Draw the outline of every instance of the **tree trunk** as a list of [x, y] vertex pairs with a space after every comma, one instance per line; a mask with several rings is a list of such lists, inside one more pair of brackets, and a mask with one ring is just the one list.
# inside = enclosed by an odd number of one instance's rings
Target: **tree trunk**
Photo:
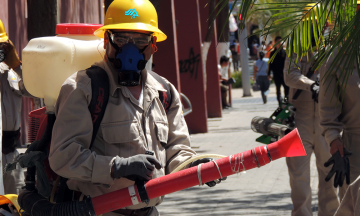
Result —
[[217, 18], [217, 34], [219, 38], [218, 42], [229, 42], [229, 21], [228, 17], [229, 15], [229, 6], [227, 3], [226, 5], [220, 12]]
[[245, 25], [243, 30], [240, 30], [240, 41], [239, 39], [240, 45], [240, 56], [241, 64], [242, 72], [241, 70], [242, 77], [243, 97], [250, 96], [251, 96], [251, 87], [250, 80], [249, 63], [247, 51], [247, 39], [246, 41], [247, 35], [247, 30], [246, 25]]
[[158, 14], [159, 14], [161, 0], [150, 0], [150, 1], [154, 6]]
[[27, 0], [28, 12], [28, 40], [31, 40], [33, 38], [47, 36], [55, 36], [55, 33], [57, 21], [57, 0]]
[[209, 9], [208, 25], [208, 29], [205, 37], [204, 42], [202, 45], [202, 50], [201, 48], [202, 54], [202, 62], [204, 70], [204, 79], [205, 91], [207, 88], [207, 72], [206, 67], [208, 52], [211, 44], [212, 38], [214, 34], [214, 28], [215, 22], [214, 20], [216, 12], [215, 14], [215, 11], [214, 13], [216, 0], [210, 0], [208, 5]]
[[105, 15], [109, 6], [113, 1], [114, 0], [104, 0], [105, 11]]
[[208, 26], [208, 30], [205, 37], [205, 42], [209, 42], [211, 43], [213, 35], [214, 35], [214, 27], [215, 23], [216, 23], [214, 19], [216, 14], [215, 10], [215, 6], [216, 0], [210, 0], [209, 4], [208, 2], [209, 11]]

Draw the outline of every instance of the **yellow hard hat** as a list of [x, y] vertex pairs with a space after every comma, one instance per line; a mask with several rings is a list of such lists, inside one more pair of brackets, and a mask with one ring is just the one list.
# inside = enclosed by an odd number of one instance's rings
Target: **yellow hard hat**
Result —
[[14, 194], [8, 194], [6, 195], [0, 195], [0, 205], [2, 205], [12, 203], [15, 207], [19, 213], [20, 215], [20, 207], [17, 200], [18, 199], [18, 195]]
[[[317, 20], [317, 14], [316, 7], [320, 7], [320, 4], [315, 5], [317, 4], [315, 3], [309, 3], [309, 5], [308, 3], [304, 9], [303, 13], [305, 14], [306, 12], [312, 8], [314, 9], [312, 10], [314, 11], [310, 12], [315, 14], [315, 20]], [[311, 15], [312, 16], [309, 12], [306, 16], [306, 20], [308, 20], [309, 18], [310, 15], [310, 21], [312, 19]], [[305, 20], [305, 18], [302, 19]]]
[[6, 42], [8, 39], [7, 33], [5, 32], [5, 28], [3, 23], [0, 18], [0, 42]]
[[166, 40], [167, 36], [158, 28], [158, 20], [157, 13], [152, 3], [148, 0], [114, 0], [110, 5], [107, 10], [105, 17], [104, 26], [95, 31], [93, 34], [103, 39], [105, 30], [117, 29], [122, 30], [134, 30], [152, 32], [152, 36], [157, 36], [157, 42]]

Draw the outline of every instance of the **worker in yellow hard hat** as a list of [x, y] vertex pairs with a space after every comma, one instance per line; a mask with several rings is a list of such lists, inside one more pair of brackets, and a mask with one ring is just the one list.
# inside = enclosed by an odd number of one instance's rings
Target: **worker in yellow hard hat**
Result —
[[[313, 215], [311, 206], [312, 200], [312, 190], [310, 170], [311, 159], [312, 153], [316, 158], [316, 166], [319, 177], [318, 180], [318, 209], [319, 215], [334, 215], [339, 204], [337, 190], [334, 186], [334, 177], [329, 183], [329, 179], [328, 173], [332, 171], [331, 167], [325, 167], [324, 165], [331, 156], [330, 151], [330, 146], [323, 136], [320, 124], [321, 104], [318, 100], [319, 92], [322, 88], [319, 87], [320, 77], [320, 71], [314, 69], [314, 59], [316, 48], [316, 40], [317, 31], [310, 31], [310, 42], [311, 48], [308, 52], [308, 56], [302, 56], [296, 64], [288, 55], [286, 58], [283, 73], [285, 84], [290, 87], [289, 96], [289, 101], [296, 109], [295, 126], [298, 130], [308, 156], [293, 158], [285, 158], [288, 168], [291, 191], [291, 196], [293, 207], [291, 214], [293, 216]], [[305, 9], [307, 10], [316, 4], [311, 4]], [[340, 178], [336, 178], [336, 187]], [[314, 16], [309, 16], [310, 21]]]
[[[59, 175], [68, 178], [67, 184], [71, 190], [80, 191], [83, 195], [93, 197], [130, 186], [137, 182], [140, 191], [142, 182], [168, 174], [185, 161], [197, 155], [190, 147], [190, 140], [187, 126], [183, 116], [179, 93], [173, 85], [164, 78], [144, 68], [147, 62], [156, 50], [156, 42], [160, 42], [166, 39], [166, 35], [158, 28], [157, 12], [149, 0], [113, 0], [106, 13], [104, 25], [93, 34], [104, 39], [104, 46], [106, 53], [104, 60], [96, 63], [90, 68], [76, 73], [67, 79], [62, 86], [55, 108], [56, 116], [49, 156], [50, 167]], [[151, 199], [148, 203], [142, 202], [134, 197], [132, 206], [104, 214], [104, 216], [121, 215], [131, 215], [136, 216], [143, 215], [155, 216], [159, 214], [155, 206], [162, 202], [163, 197]], [[94, 111], [90, 108], [92, 104], [97, 104]], [[211, 182], [207, 185], [214, 186], [216, 182]], [[146, 199], [146, 194], [142, 194], [142, 200]], [[105, 87], [101, 87], [101, 83], [106, 83]], [[206, 159], [200, 162], [210, 161]]]
[[21, 215], [20, 212], [21, 212], [20, 207], [17, 200], [18, 196], [19, 195], [13, 194], [9, 194], [5, 195], [0, 195], [0, 216], [17, 216]]
[[17, 53], [14, 45], [9, 39], [1, 19], [0, 22], [0, 81], [2, 129], [2, 165], [4, 172], [3, 176], [2, 176], [4, 184], [5, 194], [18, 194], [24, 184], [24, 173], [22, 169], [18, 167], [11, 171], [5, 172], [5, 165], [10, 162], [12, 162], [19, 154], [16, 148], [18, 140], [20, 136], [21, 111], [22, 97], [24, 95], [30, 96], [25, 89], [22, 78], [22, 73], [21, 62]]

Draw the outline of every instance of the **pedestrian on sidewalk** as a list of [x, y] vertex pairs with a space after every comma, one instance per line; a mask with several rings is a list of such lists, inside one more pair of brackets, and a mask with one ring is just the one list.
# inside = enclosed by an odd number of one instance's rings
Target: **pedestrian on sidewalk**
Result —
[[272, 43], [274, 42], [270, 41], [267, 46], [266, 48], [266, 52], [265, 56], [266, 58], [270, 58], [270, 54], [272, 50], [273, 46]]
[[230, 47], [230, 48], [232, 55], [234, 71], [239, 71], [240, 63], [240, 56], [239, 47], [239, 43], [237, 39], [234, 39], [233, 43]]
[[254, 80], [256, 80], [256, 83], [260, 86], [261, 94], [263, 101], [264, 104], [268, 103], [267, 102], [267, 96], [269, 92], [270, 80], [267, 75], [267, 68], [268, 66], [267, 61], [264, 60], [265, 53], [264, 52], [260, 52], [259, 54], [259, 58], [254, 65], [253, 81]]
[[229, 68], [229, 63], [230, 59], [228, 57], [224, 56], [223, 55], [220, 59], [219, 71], [220, 81], [221, 96], [222, 106], [223, 109], [226, 109], [230, 107], [230, 105], [227, 101], [227, 93], [229, 89], [230, 88], [226, 85], [222, 83], [224, 82], [228, 82], [229, 78], [228, 74], [230, 69]]
[[[281, 93], [281, 87], [282, 85], [284, 89], [284, 93], [285, 97], [288, 97], [289, 93], [289, 88], [284, 81], [284, 77], [283, 72], [284, 68], [284, 64], [286, 57], [286, 53], [282, 46], [281, 47], [281, 42], [274, 47], [272, 52], [270, 54], [270, 59], [274, 55], [278, 49], [280, 49], [272, 62], [270, 62], [268, 69], [268, 75], [270, 79], [271, 77], [271, 70], [273, 74], [272, 80], [273, 79], [274, 81], [276, 86], [276, 90], [277, 98], [279, 106], [281, 105], [283, 98], [282, 100]], [[275, 39], [275, 44], [279, 41], [281, 40], [281, 36], [277, 36]]]
[[261, 43], [261, 45], [259, 46], [257, 51], [258, 59], [260, 58], [260, 52], [263, 52], [265, 55], [266, 51], [266, 45], [264, 39]]
[[[291, 197], [293, 204], [292, 216], [305, 216], [312, 215], [312, 210], [311, 206], [312, 196], [310, 184], [310, 160], [312, 153], [315, 153], [317, 170], [319, 175], [318, 180], [319, 189], [318, 194], [318, 216], [332, 216], [335, 212], [339, 204], [336, 191], [332, 182], [326, 182], [325, 178], [330, 171], [332, 167], [325, 167], [324, 164], [331, 156], [330, 151], [330, 147], [322, 135], [322, 131], [320, 127], [320, 120], [319, 103], [317, 102], [318, 86], [316, 82], [319, 76], [319, 72], [311, 70], [313, 62], [308, 62], [306, 56], [300, 59], [297, 65], [293, 62], [296, 58], [296, 54], [291, 63], [289, 56], [285, 62], [285, 68], [283, 72], [286, 85], [290, 86], [290, 96], [289, 101], [296, 109], [295, 122], [305, 149], [307, 156], [300, 157], [286, 158], [290, 179], [291, 193]], [[310, 52], [308, 58], [313, 59], [314, 54]], [[290, 71], [287, 70], [290, 64]]]

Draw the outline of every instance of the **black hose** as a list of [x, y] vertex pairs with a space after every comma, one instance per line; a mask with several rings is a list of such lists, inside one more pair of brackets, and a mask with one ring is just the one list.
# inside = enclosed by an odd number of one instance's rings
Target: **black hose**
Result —
[[19, 205], [25, 212], [21, 215], [32, 216], [50, 216], [48, 215], [55, 216], [96, 216], [92, 203], [92, 199], [86, 199], [82, 201], [77, 201], [67, 202], [56, 204], [50, 203], [47, 199], [43, 197], [39, 194], [35, 192], [25, 190], [25, 191], [21, 192], [18, 198]]

